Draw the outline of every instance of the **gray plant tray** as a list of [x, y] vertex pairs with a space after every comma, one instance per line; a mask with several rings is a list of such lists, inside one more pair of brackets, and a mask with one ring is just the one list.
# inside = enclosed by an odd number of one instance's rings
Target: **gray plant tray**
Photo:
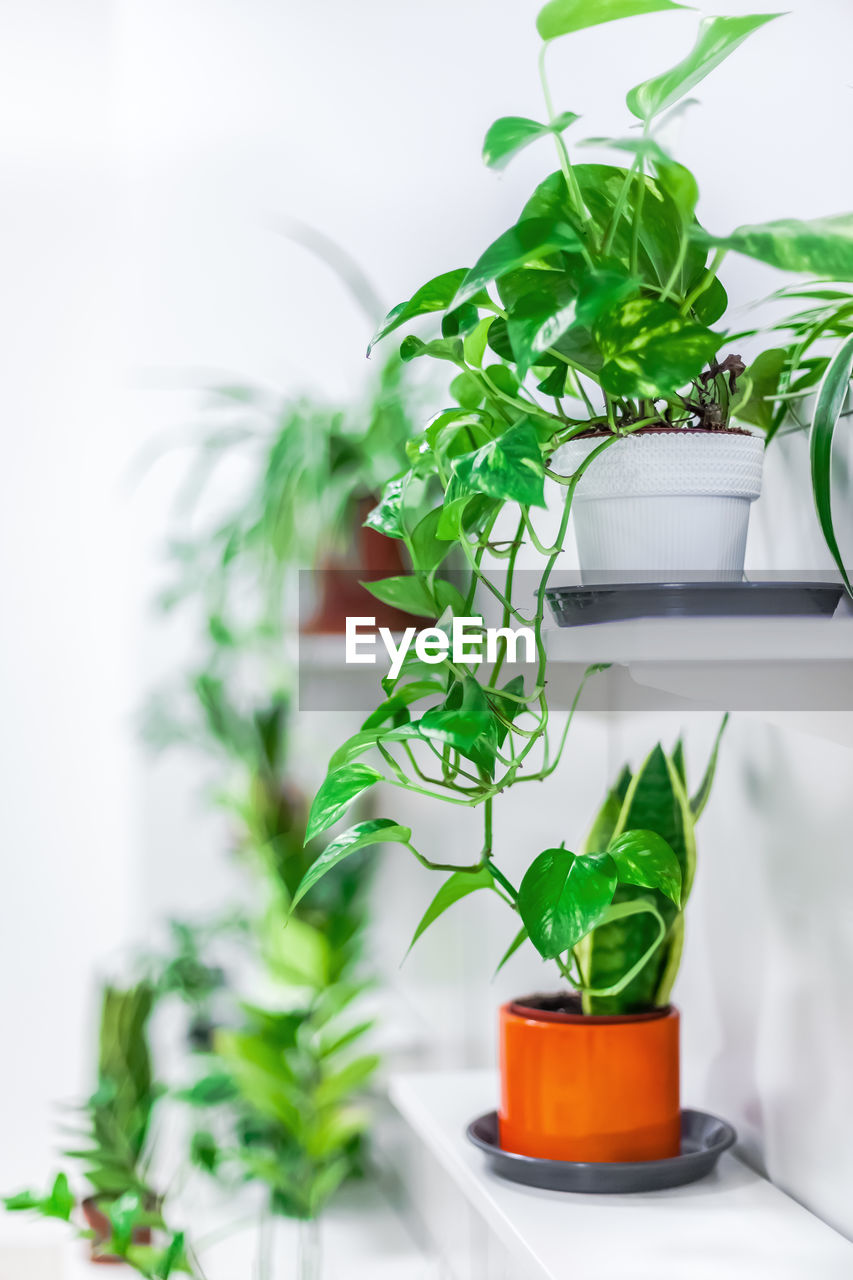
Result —
[[721, 1154], [735, 1143], [737, 1133], [729, 1123], [699, 1110], [683, 1109], [681, 1113], [681, 1151], [678, 1156], [654, 1161], [623, 1163], [599, 1163], [558, 1161], [534, 1158], [502, 1150], [499, 1145], [497, 1113], [492, 1111], [477, 1118], [467, 1128], [467, 1138], [485, 1154], [493, 1170], [503, 1178], [530, 1186], [557, 1191], [604, 1194], [620, 1194], [658, 1190], [686, 1184], [702, 1178], [714, 1168]]
[[589, 586], [559, 586], [548, 588], [546, 594], [554, 617], [560, 628], [643, 618], [689, 617], [781, 617], [832, 616], [838, 605], [844, 590], [840, 584], [814, 582], [742, 581], [724, 582], [625, 583]]

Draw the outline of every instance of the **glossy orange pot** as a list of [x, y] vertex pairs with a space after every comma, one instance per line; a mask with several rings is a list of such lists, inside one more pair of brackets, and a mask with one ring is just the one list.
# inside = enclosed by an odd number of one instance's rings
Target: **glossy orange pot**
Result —
[[679, 1014], [673, 1006], [640, 1014], [596, 1016], [553, 1011], [513, 1001], [500, 1009], [500, 1053], [501, 1099], [499, 1118], [500, 1144], [505, 1150], [540, 1158], [595, 1162], [644, 1161], [677, 1155], [680, 1147], [679, 1051]]

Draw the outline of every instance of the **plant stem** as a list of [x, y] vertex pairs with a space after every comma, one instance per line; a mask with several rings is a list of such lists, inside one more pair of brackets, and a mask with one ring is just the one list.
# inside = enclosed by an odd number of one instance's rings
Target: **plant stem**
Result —
[[727, 253], [727, 249], [718, 249], [714, 257], [695, 288], [687, 295], [681, 308], [681, 314], [686, 315], [690, 310], [695, 302], [712, 284]]
[[321, 1280], [322, 1270], [322, 1246], [320, 1221], [316, 1218], [302, 1219], [299, 1224], [298, 1259], [297, 1270], [298, 1280]]
[[435, 862], [429, 859], [410, 844], [405, 845], [423, 867], [429, 870], [453, 873], [458, 872], [473, 874], [481, 870], [484, 864], [482, 860], [474, 865], [462, 865], [449, 863]]
[[[555, 143], [561, 168], [567, 185], [568, 192], [585, 228], [590, 229], [590, 219], [562, 136], [555, 132]], [[549, 124], [553, 124], [556, 117], [546, 71], [546, 58], [549, 42], [545, 40], [541, 48], [539, 58], [539, 73]], [[589, 259], [585, 252], [589, 264]]]

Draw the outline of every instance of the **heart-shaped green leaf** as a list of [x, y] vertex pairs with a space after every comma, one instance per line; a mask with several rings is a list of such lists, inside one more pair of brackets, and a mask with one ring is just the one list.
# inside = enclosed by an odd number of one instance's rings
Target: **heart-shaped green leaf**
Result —
[[539, 13], [537, 20], [537, 30], [544, 41], [612, 21], [667, 10], [673, 10], [688, 7], [669, 0], [550, 0]]
[[342, 815], [357, 796], [380, 780], [382, 775], [371, 767], [363, 764], [348, 764], [334, 770], [328, 774], [313, 800], [306, 829], [306, 843], [335, 822]]
[[476, 891], [483, 889], [493, 889], [494, 879], [488, 868], [482, 868], [476, 872], [460, 871], [454, 872], [438, 891], [422, 917], [414, 933], [409, 947], [409, 951], [430, 925], [450, 907], [463, 898]]
[[676, 907], [681, 907], [681, 869], [674, 852], [665, 840], [655, 832], [646, 830], [631, 830], [623, 832], [610, 843], [607, 850], [616, 865], [619, 882], [658, 890], [671, 900]]
[[477, 492], [506, 501], [516, 501], [523, 505], [545, 506], [544, 487], [544, 469], [536, 429], [528, 418], [524, 418], [509, 427], [499, 436], [474, 452], [464, 455], [454, 463], [454, 473], [464, 490]]
[[375, 529], [389, 537], [400, 539], [404, 536], [400, 524], [401, 505], [404, 482], [403, 477], [389, 480], [384, 487], [380, 501], [370, 512], [364, 522], [365, 526]]
[[483, 146], [483, 160], [490, 167], [499, 169], [504, 167], [513, 156], [538, 138], [553, 134], [561, 133], [579, 118], [574, 112], [563, 112], [549, 124], [543, 124], [525, 117], [503, 117], [494, 122], [487, 132]]
[[483, 690], [473, 677], [467, 677], [462, 681], [455, 682], [442, 706], [429, 710], [418, 722], [419, 733], [424, 737], [452, 748], [488, 768], [493, 765], [497, 744], [496, 720]]
[[691, 231], [692, 238], [703, 246], [725, 248], [759, 260], [785, 271], [808, 273], [841, 281], [853, 281], [853, 212], [809, 221], [783, 220], [738, 228], [728, 236], [713, 237], [698, 226]]
[[761, 353], [749, 366], [745, 373], [750, 385], [749, 395], [738, 407], [736, 417], [739, 422], [749, 423], [765, 431], [769, 431], [773, 423], [774, 411], [774, 397], [778, 391], [780, 379], [788, 359], [788, 351], [783, 348], [770, 348]]
[[699, 373], [716, 352], [721, 339], [710, 330], [684, 318], [673, 305], [644, 298], [627, 299], [610, 314], [600, 319], [594, 330], [605, 361], [601, 371], [601, 383], [610, 394], [656, 398], [676, 392]]
[[782, 14], [760, 14], [731, 17], [709, 17], [702, 20], [696, 43], [690, 54], [672, 69], [635, 87], [627, 95], [628, 109], [639, 119], [648, 121], [675, 103], [699, 83], [755, 31]]
[[466, 269], [463, 268], [441, 274], [429, 281], [416, 291], [410, 299], [395, 306], [388, 314], [380, 327], [373, 336], [367, 350], [369, 356], [374, 345], [387, 335], [410, 320], [422, 315], [445, 310], [452, 300], [461, 282], [466, 277]]
[[331, 842], [313, 863], [304, 876], [295, 893], [291, 905], [291, 911], [311, 888], [336, 865], [359, 850], [372, 845], [386, 843], [408, 844], [411, 838], [411, 830], [388, 819], [375, 819], [353, 825]]
[[408, 335], [400, 345], [400, 357], [405, 362], [424, 356], [448, 361], [455, 364], [461, 364], [463, 360], [464, 350], [462, 338], [454, 337], [441, 338], [426, 342], [413, 335]]
[[612, 901], [617, 882], [616, 866], [608, 854], [575, 855], [564, 848], [546, 850], [536, 858], [526, 872], [519, 889], [517, 909], [535, 947], [544, 958], [552, 959], [570, 950], [597, 925]]
[[452, 305], [457, 306], [473, 297], [487, 285], [509, 272], [531, 262], [537, 262], [558, 252], [581, 253], [582, 245], [577, 233], [565, 221], [546, 218], [534, 218], [522, 221], [510, 228], [491, 244], [461, 282]]
[[464, 612], [464, 601], [459, 591], [453, 584], [442, 579], [436, 579], [430, 588], [423, 579], [412, 575], [400, 575], [377, 581], [366, 581], [362, 584], [369, 593], [384, 603], [416, 616], [438, 619], [448, 607], [457, 614]]

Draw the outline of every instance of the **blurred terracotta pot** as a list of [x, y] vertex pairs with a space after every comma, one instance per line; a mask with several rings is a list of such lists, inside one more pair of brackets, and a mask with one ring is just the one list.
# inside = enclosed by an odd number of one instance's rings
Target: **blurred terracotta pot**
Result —
[[400, 542], [362, 524], [364, 520], [376, 504], [374, 498], [367, 498], [357, 504], [350, 553], [330, 561], [313, 573], [319, 593], [316, 608], [310, 619], [300, 627], [302, 634], [341, 634], [345, 632], [347, 616], [375, 616], [377, 627], [384, 626], [393, 631], [401, 631], [417, 623], [413, 617], [376, 599], [360, 584], [365, 581], [374, 581], [407, 573], [400, 551]]
[[[90, 1197], [82, 1201], [82, 1209], [88, 1225], [94, 1234], [90, 1247], [91, 1262], [98, 1264], [114, 1265], [121, 1264], [124, 1260], [117, 1256], [100, 1252], [104, 1245], [108, 1243], [112, 1236], [112, 1229], [108, 1216], [99, 1208], [95, 1199]], [[134, 1244], [147, 1245], [151, 1243], [151, 1229], [147, 1227], [139, 1227], [134, 1230], [132, 1239]]]
[[677, 1155], [680, 1148], [679, 1055], [679, 1014], [673, 1006], [645, 1013], [610, 1016], [590, 1016], [563, 1010], [568, 1002], [537, 997], [505, 1004], [500, 1011], [500, 1053], [501, 1099], [499, 1118], [500, 1144], [505, 1150], [540, 1158], [589, 1162], [646, 1161]]

